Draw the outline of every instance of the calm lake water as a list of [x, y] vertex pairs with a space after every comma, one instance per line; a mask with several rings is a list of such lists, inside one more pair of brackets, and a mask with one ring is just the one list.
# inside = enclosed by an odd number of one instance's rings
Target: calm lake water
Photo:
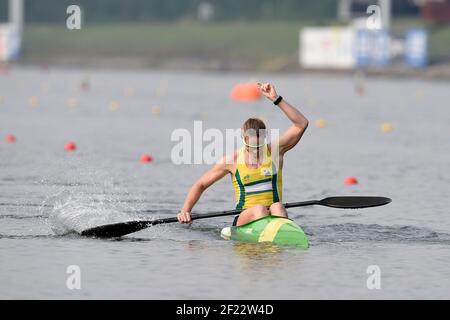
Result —
[[[215, 74], [49, 69], [15, 68], [0, 78], [0, 298], [76, 299], [83, 298], [193, 299], [212, 298], [274, 299], [335, 298], [341, 299], [422, 298], [450, 298], [450, 204], [449, 193], [450, 133], [450, 83], [405, 79], [366, 79], [365, 95], [356, 95], [353, 78], [345, 76], [242, 74]], [[388, 206], [359, 210], [342, 210], [323, 207], [304, 207], [290, 210], [290, 216], [303, 227], [312, 242], [309, 250], [225, 241], [220, 238], [220, 230], [231, 223], [232, 217], [199, 220], [190, 227], [173, 224], [153, 227], [120, 239], [106, 240], [83, 238], [73, 232], [97, 225], [140, 218], [171, 217], [177, 213], [191, 184], [207, 169], [208, 165], [176, 165], [171, 162], [172, 132], [179, 127], [193, 131], [194, 121], [201, 120], [204, 128], [235, 129], [249, 116], [260, 116], [272, 128], [286, 129], [290, 124], [283, 114], [268, 102], [238, 103], [228, 97], [234, 83], [255, 79], [273, 82], [281, 94], [309, 118], [311, 124], [301, 143], [286, 156], [284, 174], [284, 202], [302, 201], [336, 195], [378, 195], [393, 198]], [[195, 208], [196, 212], [233, 209], [234, 201], [230, 178], [226, 177], [207, 191]], [[367, 267], [376, 264], [381, 270], [381, 289], [367, 289]], [[70, 265], [80, 266], [81, 290], [69, 290], [66, 285]], [[359, 184], [347, 187], [342, 181], [348, 176], [358, 177]], [[155, 161], [145, 164], [138, 162], [142, 153], [151, 154]], [[76, 152], [66, 152], [63, 147], [70, 140], [77, 144]], [[393, 124], [393, 131], [384, 134], [380, 128], [384, 122]], [[16, 143], [6, 143], [4, 137], [8, 134], [17, 135]], [[316, 128], [314, 121], [323, 118], [328, 125], [324, 128]], [[84, 80], [88, 90], [79, 90]]]

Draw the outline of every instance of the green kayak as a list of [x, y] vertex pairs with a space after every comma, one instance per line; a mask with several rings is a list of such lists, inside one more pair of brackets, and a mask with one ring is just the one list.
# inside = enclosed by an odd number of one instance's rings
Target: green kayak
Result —
[[283, 245], [294, 246], [306, 249], [309, 247], [308, 239], [301, 227], [291, 220], [287, 218], [272, 216], [267, 216], [238, 227], [227, 227], [221, 230], [221, 235], [224, 239], [251, 242], [270, 242], [279, 245]]

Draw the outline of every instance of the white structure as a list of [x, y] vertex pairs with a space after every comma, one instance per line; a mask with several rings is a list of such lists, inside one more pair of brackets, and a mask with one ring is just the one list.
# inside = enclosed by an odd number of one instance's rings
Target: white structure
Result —
[[23, 29], [23, 0], [9, 0], [9, 23], [13, 25], [17, 32], [21, 33]]
[[8, 22], [4, 24], [0, 24], [0, 61], [8, 61], [18, 56], [21, 47], [21, 43], [23, 26], [23, 0], [9, 0], [8, 11]]
[[353, 50], [353, 42], [355, 32], [353, 28], [331, 27], [312, 27], [304, 28], [300, 33], [300, 64], [306, 68], [319, 68], [342, 69], [349, 69], [355, 67], [356, 62]]
[[208, 22], [214, 19], [215, 9], [213, 4], [209, 2], [203, 2], [198, 5], [198, 20], [202, 22]]

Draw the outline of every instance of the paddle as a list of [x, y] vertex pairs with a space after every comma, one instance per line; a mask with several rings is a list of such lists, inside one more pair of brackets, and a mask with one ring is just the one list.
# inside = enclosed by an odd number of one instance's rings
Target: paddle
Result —
[[[300, 202], [288, 203], [284, 204], [285, 208], [299, 207], [313, 205], [321, 205], [335, 208], [354, 209], [381, 206], [390, 203], [391, 199], [384, 197], [356, 196], [344, 196], [340, 197], [330, 197], [320, 200], [316, 200]], [[175, 217], [152, 220], [130, 221], [127, 222], [111, 224], [99, 226], [87, 229], [81, 232], [81, 235], [86, 236], [100, 237], [104, 238], [109, 237], [120, 237], [146, 228], [154, 225], [166, 223], [178, 222], [177, 217]], [[195, 220], [207, 218], [234, 215], [239, 214], [243, 209], [236, 209], [227, 211], [214, 212], [203, 214], [191, 214], [191, 219]]]

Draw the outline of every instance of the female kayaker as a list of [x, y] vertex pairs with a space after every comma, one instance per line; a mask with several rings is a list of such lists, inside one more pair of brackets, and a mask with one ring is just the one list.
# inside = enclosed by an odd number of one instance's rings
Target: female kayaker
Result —
[[[266, 142], [265, 125], [263, 121], [259, 119], [251, 118], [245, 121], [242, 128], [244, 146], [233, 153], [224, 157], [211, 169], [202, 176], [191, 188], [177, 217], [180, 223], [191, 223], [190, 212], [205, 190], [213, 184], [230, 173], [235, 191], [236, 207], [244, 210], [234, 219], [233, 226], [239, 226], [268, 215], [287, 217], [287, 213], [282, 203], [282, 180], [283, 158], [286, 152], [293, 148], [300, 140], [308, 125], [308, 121], [298, 110], [277, 94], [273, 85], [269, 83], [262, 84], [258, 83], [259, 88], [264, 96], [274, 103], [286, 115], [293, 125], [279, 137], [278, 147], [276, 141]], [[272, 154], [274, 150], [278, 155]]]

